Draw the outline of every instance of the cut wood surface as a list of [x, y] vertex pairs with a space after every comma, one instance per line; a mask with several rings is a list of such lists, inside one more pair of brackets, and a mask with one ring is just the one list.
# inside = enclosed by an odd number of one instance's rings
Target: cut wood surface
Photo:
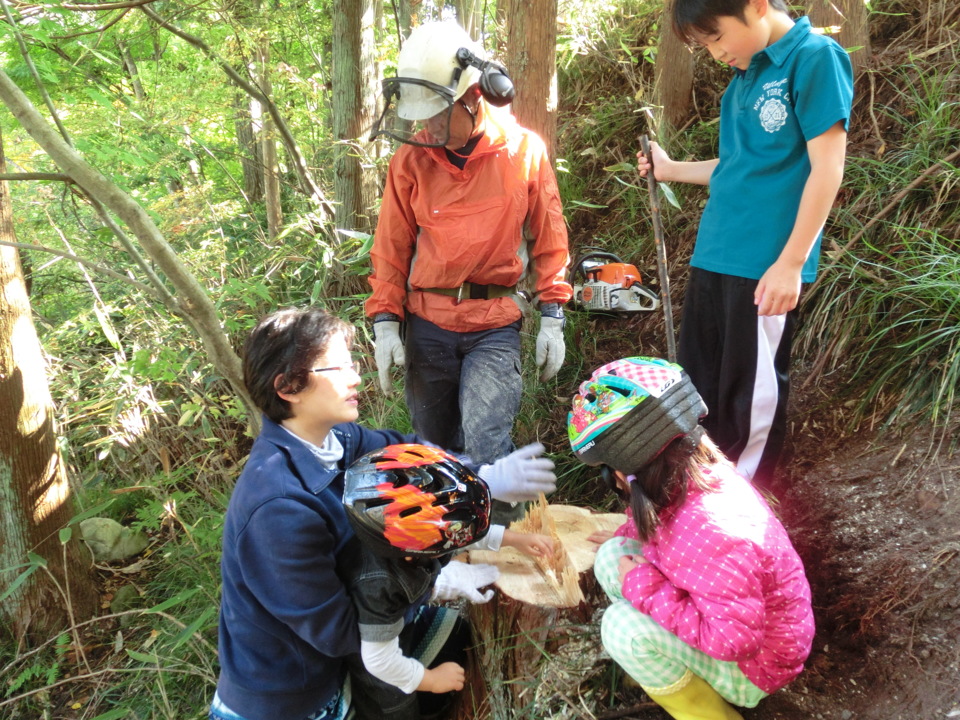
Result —
[[[607, 604], [591, 571], [597, 546], [586, 539], [600, 530], [611, 533], [627, 519], [619, 513], [597, 513], [585, 508], [568, 505], [549, 505], [543, 496], [538, 503], [531, 503], [526, 516], [510, 526], [515, 531], [540, 533], [553, 537], [556, 548], [555, 557], [538, 561], [507, 547], [498, 552], [470, 551], [469, 562], [496, 565], [500, 571], [496, 593], [489, 603], [469, 605], [467, 610], [475, 635], [474, 658], [463, 703], [455, 720], [519, 717], [534, 700], [548, 703], [553, 695], [567, 693], [596, 669], [600, 648], [599, 630], [594, 619], [597, 610]], [[571, 670], [571, 654], [578, 666]], [[548, 678], [567, 677], [562, 683]]]
[[474, 550], [470, 552], [470, 562], [492, 564], [500, 569], [500, 578], [495, 585], [501, 593], [515, 600], [543, 607], [574, 607], [584, 599], [579, 587], [579, 576], [592, 568], [597, 545], [586, 539], [596, 531], [613, 531], [626, 521], [623, 513], [597, 513], [585, 508], [569, 505], [547, 505], [545, 499], [538, 503], [532, 504], [525, 518], [512, 524], [510, 528], [520, 532], [535, 532], [553, 536], [558, 549], [553, 560], [546, 562], [539, 562], [511, 548], [504, 548], [498, 552]]

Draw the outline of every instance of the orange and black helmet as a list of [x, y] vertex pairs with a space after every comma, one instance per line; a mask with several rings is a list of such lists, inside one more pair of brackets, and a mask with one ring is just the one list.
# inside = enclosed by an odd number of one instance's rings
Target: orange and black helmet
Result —
[[358, 538], [380, 556], [435, 558], [448, 554], [482, 539], [489, 531], [491, 496], [485, 482], [451, 455], [440, 449], [416, 444], [396, 444], [360, 456], [346, 471], [343, 501], [351, 524]]

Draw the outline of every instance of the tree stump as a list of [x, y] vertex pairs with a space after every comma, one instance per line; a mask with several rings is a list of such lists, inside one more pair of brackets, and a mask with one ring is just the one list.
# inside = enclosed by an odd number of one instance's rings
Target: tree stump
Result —
[[591, 570], [597, 545], [586, 540], [593, 532], [613, 531], [625, 521], [625, 515], [616, 513], [594, 513], [587, 509], [568, 505], [549, 505], [542, 496], [538, 503], [532, 504], [525, 518], [510, 525], [517, 532], [537, 532], [553, 537], [556, 549], [552, 560], [542, 561], [525, 556], [509, 547], [498, 552], [470, 551], [469, 562], [496, 565], [500, 571], [496, 594], [489, 603], [469, 606], [467, 611], [476, 637], [475, 660], [481, 671], [470, 678], [473, 706], [460, 713], [460, 718], [510, 718], [536, 701], [547, 667], [555, 656], [566, 654], [595, 658], [600, 648], [598, 630], [591, 622], [597, 608], [606, 605]]

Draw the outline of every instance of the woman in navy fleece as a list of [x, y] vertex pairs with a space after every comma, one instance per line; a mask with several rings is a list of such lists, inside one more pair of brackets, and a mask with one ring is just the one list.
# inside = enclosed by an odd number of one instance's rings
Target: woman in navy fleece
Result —
[[[344, 567], [359, 562], [359, 547], [342, 506], [343, 470], [361, 455], [391, 444], [421, 442], [418, 437], [389, 430], [369, 430], [357, 425], [360, 378], [351, 351], [354, 328], [319, 308], [281, 310], [265, 317], [250, 334], [243, 349], [244, 382], [254, 402], [264, 413], [262, 430], [255, 442], [229, 502], [223, 533], [221, 613], [219, 631], [220, 676], [210, 712], [212, 720], [340, 720], [351, 707], [347, 672], [349, 663], [360, 662], [356, 613], [342, 581]], [[550, 492], [556, 484], [551, 461], [541, 457], [517, 457], [515, 453], [492, 464], [491, 492], [496, 496]], [[450, 598], [467, 595], [478, 588], [462, 586]]]

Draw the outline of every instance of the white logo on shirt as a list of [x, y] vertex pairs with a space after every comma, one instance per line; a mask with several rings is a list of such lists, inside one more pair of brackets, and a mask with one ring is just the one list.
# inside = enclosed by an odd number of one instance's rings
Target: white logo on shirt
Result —
[[754, 105], [754, 110], [759, 110], [759, 116], [761, 124], [765, 131], [772, 133], [780, 129], [786, 122], [788, 116], [787, 105], [784, 101], [786, 94], [784, 90], [787, 80], [785, 78], [778, 81], [766, 83], [763, 87], [763, 94]]
[[765, 101], [760, 110], [760, 119], [762, 127], [768, 132], [773, 133], [780, 129], [785, 123], [788, 115], [786, 106], [778, 99], [772, 98]]

